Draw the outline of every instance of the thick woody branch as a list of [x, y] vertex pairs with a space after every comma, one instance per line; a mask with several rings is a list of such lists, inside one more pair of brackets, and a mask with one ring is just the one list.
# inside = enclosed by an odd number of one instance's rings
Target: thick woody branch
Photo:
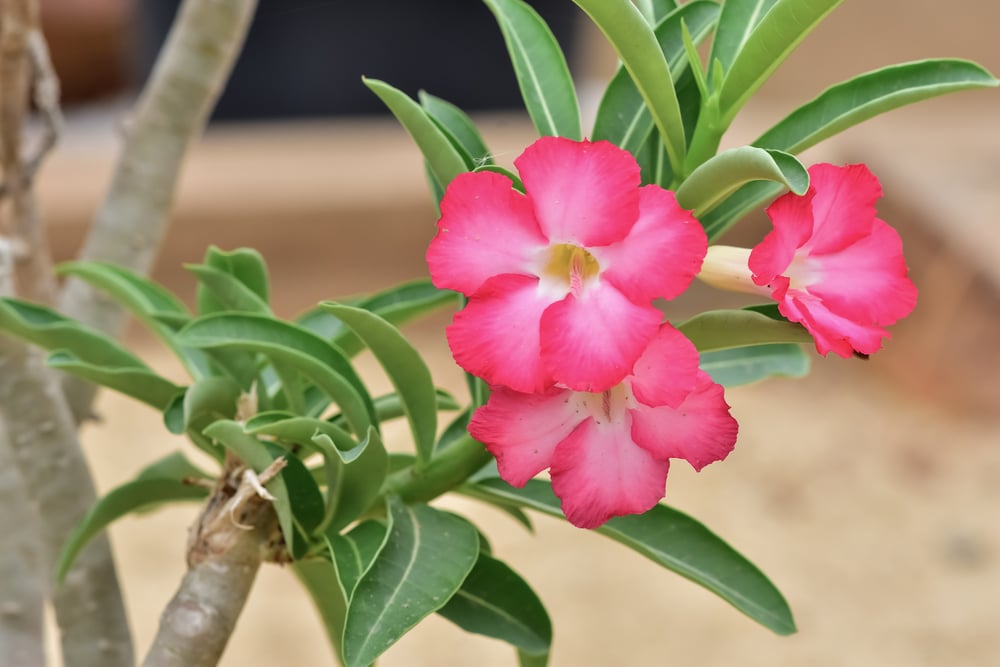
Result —
[[[81, 252], [80, 260], [110, 261], [147, 275], [166, 229], [180, 170], [189, 145], [200, 135], [232, 69], [252, 19], [257, 0], [184, 0], [147, 84], [126, 127], [124, 148], [108, 191]], [[59, 310], [111, 335], [118, 335], [126, 318], [122, 309], [83, 282], [70, 279], [59, 297]], [[92, 386], [67, 377], [63, 388], [78, 420], [88, 416], [94, 391]]]
[[281, 543], [276, 516], [267, 493], [259, 485], [274, 477], [285, 463], [280, 459], [261, 474], [259, 481], [243, 466], [231, 465], [216, 487], [191, 535], [188, 557], [189, 569], [178, 590], [162, 614], [158, 633], [142, 667], [212, 667], [218, 663], [248, 596], [260, 564], [273, 556]]

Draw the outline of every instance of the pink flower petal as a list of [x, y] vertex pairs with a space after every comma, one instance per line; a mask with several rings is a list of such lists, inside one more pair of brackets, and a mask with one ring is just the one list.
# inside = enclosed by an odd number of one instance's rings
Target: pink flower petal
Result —
[[636, 443], [658, 459], [679, 458], [687, 460], [695, 470], [700, 470], [708, 464], [725, 458], [734, 447], [739, 426], [729, 412], [729, 407], [724, 398], [723, 387], [711, 381], [708, 375], [702, 372], [699, 376], [699, 384], [678, 407], [663, 406], [657, 407], [639, 406], [632, 411], [632, 437]]
[[807, 242], [812, 233], [813, 222], [811, 202], [816, 193], [811, 189], [802, 197], [789, 193], [778, 198], [766, 211], [772, 222], [773, 228], [751, 252], [748, 262], [755, 285], [770, 285], [775, 276], [781, 275], [791, 263], [797, 249]]
[[621, 291], [637, 302], [659, 298], [672, 299], [684, 291], [700, 269], [707, 250], [707, 237], [701, 225], [692, 215], [677, 204], [674, 194], [653, 184], [640, 189], [638, 219], [625, 239], [609, 246], [590, 249], [602, 268], [602, 278], [610, 281]]
[[521, 487], [530, 479], [551, 465], [554, 450], [585, 418], [577, 396], [567, 390], [552, 388], [542, 394], [525, 394], [502, 387], [494, 387], [487, 404], [476, 411], [469, 424], [469, 433], [485, 445], [496, 458], [501, 477], [514, 486]]
[[551, 299], [539, 293], [537, 278], [514, 275], [501, 275], [490, 279], [471, 297], [467, 306], [455, 316], [454, 322], [446, 330], [447, 338], [455, 360], [465, 370], [482, 378], [492, 385], [500, 384], [525, 393], [541, 392], [554, 383], [551, 376], [542, 363], [540, 347], [540, 322], [543, 312], [551, 303]]
[[601, 392], [617, 384], [632, 371], [635, 362], [657, 330], [662, 314], [650, 305], [640, 306], [630, 301], [611, 285], [600, 283], [587, 289], [578, 297], [572, 294], [549, 307], [541, 317], [541, 352], [546, 366], [557, 383], [578, 391]]
[[637, 219], [640, 170], [634, 158], [627, 152], [606, 141], [592, 142], [587, 141], [577, 142], [559, 137], [542, 137], [526, 149], [515, 162], [543, 234], [553, 243], [566, 243], [581, 246], [605, 245], [623, 239]]
[[503, 274], [531, 274], [531, 264], [537, 252], [548, 244], [534, 219], [534, 213], [526, 197], [512, 189], [510, 180], [500, 174], [489, 172], [461, 173], [450, 184], [441, 203], [441, 217], [437, 223], [438, 232], [427, 250], [427, 260], [433, 282], [439, 288], [452, 289], [470, 296], [491, 276]]
[[817, 351], [824, 356], [831, 351], [844, 358], [850, 358], [855, 351], [865, 354], [873, 354], [881, 348], [881, 339], [889, 337], [889, 333], [884, 329], [873, 324], [860, 323], [830, 310], [821, 299], [807, 292], [790, 289], [786, 296], [778, 305], [781, 314], [791, 321], [801, 323], [814, 338]]
[[840, 167], [829, 164], [816, 164], [809, 168], [810, 187], [815, 193], [811, 203], [813, 226], [811, 237], [808, 243], [810, 254], [836, 252], [848, 246], [870, 233], [871, 225], [876, 215], [875, 203], [882, 196], [882, 188], [877, 178], [862, 164]]
[[650, 510], [664, 495], [669, 462], [665, 460], [658, 460], [632, 441], [628, 422], [606, 422], [598, 426], [593, 419], [587, 419], [556, 447], [550, 472], [554, 492], [562, 501], [562, 509], [570, 523], [581, 528], [595, 528], [615, 516], [640, 513]]
[[668, 323], [663, 323], [656, 335], [636, 362], [631, 376], [628, 380], [636, 400], [647, 406], [667, 405], [676, 407], [684, 401], [695, 386], [699, 372], [699, 355], [693, 343]]
[[836, 253], [825, 255], [814, 255], [822, 270], [822, 281], [808, 287], [810, 293], [820, 298], [828, 309], [857, 322], [875, 325], [890, 325], [909, 314], [916, 304], [917, 290], [907, 275], [907, 269], [898, 233], [882, 220], [876, 219], [872, 222], [870, 234]]

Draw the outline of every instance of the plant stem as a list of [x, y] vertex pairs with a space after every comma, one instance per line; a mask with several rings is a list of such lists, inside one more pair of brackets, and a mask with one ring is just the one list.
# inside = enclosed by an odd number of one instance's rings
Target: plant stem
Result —
[[[144, 275], [148, 274], [167, 226], [182, 162], [191, 143], [201, 134], [232, 69], [254, 15], [257, 0], [184, 0], [158, 59], [127, 126], [124, 147], [109, 188], [79, 256], [80, 261], [110, 261]], [[126, 318], [121, 307], [81, 280], [69, 279], [58, 300], [61, 312], [115, 337], [119, 334]], [[96, 388], [83, 380], [67, 377], [62, 384], [77, 421], [88, 417]]]
[[458, 487], [490, 461], [491, 456], [484, 446], [469, 435], [465, 435], [435, 457], [421, 470], [412, 465], [389, 476], [383, 485], [383, 495], [395, 494], [408, 502], [426, 502]]

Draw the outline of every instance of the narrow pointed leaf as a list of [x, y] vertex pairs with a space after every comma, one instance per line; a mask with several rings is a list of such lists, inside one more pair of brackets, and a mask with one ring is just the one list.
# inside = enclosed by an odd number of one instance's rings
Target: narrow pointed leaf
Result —
[[412, 137], [426, 160], [431, 171], [438, 183], [445, 187], [460, 173], [467, 171], [465, 162], [446, 136], [419, 104], [397, 89], [379, 80], [363, 78], [363, 83], [380, 98]]
[[145, 478], [126, 483], [113, 489], [95, 503], [69, 537], [59, 557], [56, 569], [56, 579], [61, 582], [78, 554], [93, 537], [114, 521], [130, 513], [151, 508], [168, 502], [187, 501], [200, 501], [209, 494], [206, 488], [167, 478]]
[[461, 109], [447, 101], [420, 90], [418, 97], [421, 105], [427, 113], [439, 126], [446, 134], [463, 156], [469, 158], [466, 162], [466, 168], [470, 170], [493, 163], [492, 156], [481, 135], [473, 122]]
[[667, 14], [677, 9], [677, 3], [673, 0], [637, 0], [635, 4], [649, 24], [653, 26], [657, 25]]
[[[779, 591], [754, 565], [695, 519], [664, 505], [658, 505], [645, 514], [614, 518], [595, 530], [634, 550], [658, 564], [714, 592], [746, 615], [779, 634], [788, 634], [795, 631], [794, 622], [786, 602]], [[548, 482], [531, 479], [524, 488], [514, 488], [497, 478], [462, 487], [461, 492], [474, 497], [490, 496], [562, 518], [559, 501]]]
[[334, 534], [329, 536], [331, 546], [339, 577], [349, 600], [358, 582], [383, 547], [386, 536], [386, 526], [374, 520], [367, 520], [360, 523], [344, 535]]
[[552, 639], [552, 626], [545, 608], [535, 592], [522, 578], [505, 563], [482, 553], [458, 592], [437, 612], [466, 631], [501, 640], [529, 654], [548, 654]]
[[528, 113], [541, 136], [561, 136], [576, 140], [582, 139], [579, 108], [574, 86], [564, 55], [548, 27], [535, 10], [521, 0], [483, 0], [495, 16], [502, 31]]
[[338, 664], [344, 664], [340, 658], [341, 643], [347, 607], [347, 597], [341, 585], [335, 564], [323, 558], [309, 558], [294, 562], [290, 567], [311, 598], [321, 621]]
[[752, 181], [774, 181], [798, 195], [806, 194], [809, 184], [809, 175], [805, 167], [792, 155], [781, 151], [744, 146], [721, 152], [696, 168], [676, 191], [678, 203], [684, 208], [693, 210], [695, 216], [700, 216], [714, 208], [743, 185]]
[[196, 276], [199, 282], [199, 291], [202, 302], [210, 298], [212, 305], [199, 309], [203, 313], [225, 311], [231, 311], [270, 314], [270, 308], [264, 300], [236, 277], [222, 270], [207, 265], [187, 265], [185, 268]]
[[813, 338], [805, 328], [798, 324], [773, 319], [763, 314], [748, 310], [715, 310], [699, 314], [676, 326], [702, 352], [764, 344], [781, 343], [813, 343]]
[[948, 93], [971, 89], [997, 86], [998, 82], [990, 73], [976, 63], [954, 59], [937, 59], [894, 65], [863, 74], [829, 88], [814, 99], [794, 111], [755, 141], [754, 145], [797, 153], [870, 118], [903, 106]]
[[[660, 143], [659, 137], [653, 133], [654, 122], [642, 96], [625, 68], [619, 68], [606, 89], [597, 112], [592, 136], [594, 140], [606, 139], [635, 155], [647, 139], [652, 135], [656, 144]], [[696, 0], [682, 6], [656, 25], [654, 33], [670, 69], [673, 80], [677, 80], [687, 63], [684, 46], [681, 37], [681, 21], [686, 25], [695, 43], [699, 43], [709, 34], [719, 13], [719, 7], [716, 3], [705, 0]]]
[[670, 69], [653, 32], [637, 8], [628, 0], [574, 0], [590, 17], [609, 40], [645, 100], [660, 134], [674, 172], [679, 174], [684, 161], [686, 145], [683, 123], [677, 97], [673, 86], [668, 84], [671, 80]]
[[809, 373], [811, 359], [800, 344], [769, 344], [709, 351], [701, 354], [700, 367], [711, 376], [714, 381], [725, 387], [733, 387], [752, 383], [774, 376], [803, 377]]
[[[777, 0], [744, 0], [736, 1], [730, 0], [722, 3], [722, 7], [708, 60], [709, 64], [718, 62], [723, 72], [727, 72], [738, 54], [749, 39], [751, 34]], [[718, 87], [721, 82], [713, 81], [714, 87]]]
[[345, 625], [343, 650], [346, 667], [366, 667], [427, 615], [441, 608], [459, 588], [475, 564], [479, 551], [477, 531], [472, 525], [458, 516], [423, 505], [409, 506], [392, 497], [388, 502], [391, 521], [388, 538], [383, 548], [358, 583], [351, 600]]
[[324, 303], [323, 307], [346, 323], [364, 342], [373, 353], [386, 372], [402, 401], [415, 443], [418, 460], [428, 461], [433, 453], [437, 427], [436, 392], [430, 372], [420, 355], [395, 327], [369, 311], [335, 303]]
[[325, 392], [338, 404], [355, 433], [366, 433], [374, 417], [374, 408], [367, 390], [345, 356], [335, 347], [306, 329], [261, 315], [220, 313], [205, 316], [192, 322], [179, 332], [178, 339], [183, 344], [201, 348], [244, 350], [258, 352], [296, 369]]
[[[269, 280], [265, 261], [257, 250], [250, 248], [238, 248], [232, 251], [224, 251], [215, 246], [210, 246], [206, 252], [202, 266], [215, 269], [231, 276], [243, 285], [265, 304], [269, 302]], [[197, 291], [198, 312], [202, 314], [226, 310], [226, 305], [217, 300], [211, 292], [200, 285]]]
[[142, 368], [122, 367], [111, 368], [82, 361], [69, 352], [57, 351], [48, 357], [47, 363], [52, 367], [113, 390], [149, 405], [159, 411], [164, 410], [176, 396], [182, 392], [183, 388], [150, 370]]
[[723, 127], [727, 127], [740, 108], [760, 87], [801, 41], [827, 14], [840, 4], [843, 0], [777, 0], [738, 49], [730, 68], [725, 69], [725, 79], [719, 91], [719, 105]]

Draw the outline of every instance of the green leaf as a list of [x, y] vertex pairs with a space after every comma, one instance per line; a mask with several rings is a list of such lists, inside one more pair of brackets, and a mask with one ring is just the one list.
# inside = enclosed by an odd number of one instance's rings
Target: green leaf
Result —
[[247, 433], [276, 437], [284, 441], [302, 445], [324, 456], [324, 473], [328, 489], [327, 507], [320, 526], [338, 530], [352, 521], [369, 508], [378, 495], [382, 483], [387, 473], [388, 455], [377, 433], [371, 428], [360, 443], [348, 433], [330, 422], [308, 417], [292, 417], [274, 421], [255, 418], [244, 425]]
[[[713, 592], [751, 618], [779, 634], [789, 634], [795, 631], [795, 625], [786, 602], [778, 590], [756, 567], [703, 525], [687, 515], [663, 505], [658, 505], [645, 514], [613, 518], [596, 531], [621, 543], [666, 568]], [[497, 478], [462, 487], [461, 492], [474, 497], [490, 496], [562, 518], [560, 504], [547, 481], [530, 480], [524, 488], [516, 489]]]
[[[343, 300], [347, 304], [371, 311], [397, 327], [445, 306], [457, 306], [459, 295], [454, 292], [435, 288], [429, 279], [421, 279], [399, 285], [363, 298]], [[322, 307], [318, 306], [300, 316], [296, 321], [299, 325], [332, 342], [348, 356], [352, 356], [364, 349], [364, 343], [341, 320]]]
[[768, 344], [740, 348], [724, 349], [701, 353], [700, 368], [710, 374], [714, 381], [726, 387], [740, 386], [775, 376], [802, 377], [808, 374], [810, 367], [810, 358], [799, 344]]
[[194, 379], [210, 375], [210, 363], [202, 352], [192, 349], [186, 349], [176, 345], [173, 335], [174, 329], [163, 322], [161, 318], [172, 315], [186, 322], [191, 314], [176, 296], [158, 284], [130, 270], [108, 263], [90, 261], [62, 263], [55, 268], [59, 275], [76, 277], [107, 293], [155, 334], [180, 360]]
[[344, 535], [334, 534], [329, 536], [331, 546], [339, 577], [348, 599], [352, 596], [357, 583], [383, 547], [387, 535], [386, 526], [376, 520], [366, 520], [357, 525]]
[[710, 243], [716, 240], [735, 223], [747, 214], [773, 199], [781, 193], [782, 186], [772, 182], [757, 181], [744, 185], [718, 206], [700, 219], [705, 229]]
[[418, 96], [421, 105], [426, 112], [439, 126], [466, 160], [466, 167], [469, 171], [493, 163], [492, 155], [478, 130], [470, 118], [460, 109], [451, 103], [420, 90]]
[[437, 612], [466, 631], [483, 635], [504, 641], [529, 654], [547, 654], [551, 648], [552, 628], [547, 612], [534, 590], [514, 571], [506, 564], [482, 553], [458, 592]]
[[433, 453], [437, 427], [436, 391], [430, 372], [420, 355], [395, 327], [371, 312], [362, 309], [330, 302], [321, 305], [346, 323], [365, 343], [385, 370], [402, 401], [415, 443], [418, 460], [428, 461]]
[[391, 496], [388, 503], [390, 521], [388, 539], [373, 563], [363, 575], [352, 596], [345, 625], [343, 651], [347, 667], [366, 667], [427, 615], [444, 606], [461, 585], [475, 564], [479, 551], [477, 531], [472, 525], [458, 516], [423, 505], [406, 505]]
[[590, 17], [611, 43], [643, 97], [651, 113], [666, 149], [673, 173], [681, 173], [686, 149], [686, 140], [677, 97], [673, 85], [667, 85], [671, 80], [670, 70], [651, 27], [647, 24], [642, 15], [629, 0], [574, 0]]
[[564, 55], [547, 25], [534, 9], [521, 0], [484, 0], [497, 19], [505, 40], [528, 113], [541, 136], [560, 136], [579, 141], [582, 137], [579, 108], [573, 82]]
[[[251, 248], [238, 248], [232, 251], [224, 251], [215, 246], [210, 246], [206, 252], [202, 266], [220, 271], [231, 276], [256, 296], [259, 302], [269, 303], [269, 281], [265, 261], [258, 251]], [[210, 289], [206, 290], [204, 286], [198, 285], [197, 300], [199, 313], [204, 314], [228, 309], [224, 303], [220, 302]]]
[[198, 278], [199, 302], [212, 304], [200, 308], [201, 313], [232, 311], [265, 314], [271, 314], [270, 306], [250, 288], [234, 276], [222, 270], [210, 266], [189, 264], [184, 267]]
[[[725, 77], [719, 89], [719, 106], [723, 127], [727, 127], [745, 102], [752, 96], [809, 32], [831, 11], [840, 4], [843, 0], [777, 0], [741, 44], [729, 68], [724, 68]], [[720, 20], [720, 28], [724, 15]]]
[[262, 315], [221, 313], [204, 316], [193, 321], [178, 333], [180, 343], [194, 347], [245, 350], [261, 353], [276, 361], [296, 369], [331, 397], [339, 405], [355, 434], [365, 434], [374, 417], [374, 408], [367, 390], [345, 356], [337, 348], [306, 329]]
[[208, 490], [204, 487], [188, 484], [174, 479], [145, 477], [119, 486], [98, 500], [94, 506], [90, 509], [68, 538], [59, 557], [56, 569], [56, 580], [61, 583], [76, 557], [89, 541], [111, 523], [129, 513], [149, 509], [154, 506], [169, 502], [184, 501], [200, 501], [208, 495]]
[[798, 195], [804, 195], [809, 186], [809, 175], [805, 167], [792, 155], [781, 151], [744, 146], [722, 152], [697, 167], [676, 191], [678, 203], [684, 208], [692, 210], [697, 218], [709, 211], [747, 182], [763, 180], [775, 181]]
[[677, 9], [677, 3], [673, 0], [637, 0], [635, 4], [649, 24], [655, 26], [668, 14]]
[[431, 171], [438, 183], [445, 187], [459, 174], [467, 171], [464, 160], [442, 131], [419, 105], [399, 90], [381, 81], [363, 77], [362, 82], [380, 98], [412, 137], [426, 160]]
[[831, 87], [809, 102], [795, 110], [754, 142], [756, 146], [776, 148], [793, 153], [797, 153], [870, 118], [900, 107], [951, 92], [997, 86], [998, 82], [990, 73], [975, 63], [956, 59], [939, 59], [913, 62], [890, 66], [866, 73]]
[[508, 178], [511, 182], [512, 188], [523, 194], [525, 191], [524, 185], [519, 176], [510, 170], [498, 165], [485, 165], [475, 169], [475, 173], [487, 171], [500, 174]]
[[801, 325], [785, 321], [778, 321], [760, 313], [747, 310], [715, 310], [699, 314], [677, 325], [677, 329], [693, 342], [700, 352], [704, 352], [763, 344], [780, 343], [813, 343], [812, 335]]
[[[649, 137], [659, 148], [660, 140], [653, 132], [654, 122], [641, 94], [624, 67], [618, 70], [606, 89], [598, 109], [592, 135], [594, 140], [608, 140], [636, 156]], [[711, 32], [720, 9], [716, 3], [703, 0], [696, 0], [684, 5], [662, 20], [656, 27], [654, 33], [671, 71], [673, 80], [677, 80], [687, 63], [681, 32], [682, 20], [697, 44]]]
[[[708, 60], [709, 64], [718, 62], [723, 72], [728, 72], [737, 56], [749, 39], [753, 31], [777, 0], [730, 0], [723, 2], [714, 39]], [[718, 88], [721, 82], [713, 80], [714, 87]]]
[[180, 418], [179, 423], [168, 422], [168, 429], [175, 434], [191, 430], [199, 433], [210, 424], [220, 419], [232, 419], [236, 416], [237, 403], [242, 392], [240, 386], [231, 378], [224, 376], [210, 376], [196, 381], [186, 389], [180, 407]]
[[[279, 447], [265, 443], [246, 433], [238, 422], [220, 419], [205, 429], [205, 435], [218, 441], [258, 474], [268, 467], [277, 458], [284, 456], [287, 466], [264, 486], [276, 497], [272, 502], [278, 516], [283, 536], [293, 558], [298, 559], [305, 555], [308, 546], [305, 539], [322, 521], [324, 507], [323, 498], [311, 475], [299, 459]], [[296, 529], [297, 525], [301, 527], [302, 536]]]
[[82, 362], [106, 368], [131, 368], [149, 370], [148, 366], [108, 336], [62, 315], [46, 307], [12, 298], [0, 298], [0, 329], [50, 351], [66, 350]]
[[308, 593], [316, 608], [338, 663], [343, 664], [339, 656], [347, 606], [347, 597], [340, 583], [336, 566], [331, 562], [323, 558], [308, 558], [294, 562], [291, 566], [294, 573]]
[[47, 363], [52, 367], [121, 393], [153, 407], [160, 411], [164, 410], [183, 389], [165, 378], [148, 369], [131, 367], [124, 368], [120, 367], [111, 368], [88, 363], [80, 360], [71, 353], [64, 351], [57, 351], [48, 356]]

